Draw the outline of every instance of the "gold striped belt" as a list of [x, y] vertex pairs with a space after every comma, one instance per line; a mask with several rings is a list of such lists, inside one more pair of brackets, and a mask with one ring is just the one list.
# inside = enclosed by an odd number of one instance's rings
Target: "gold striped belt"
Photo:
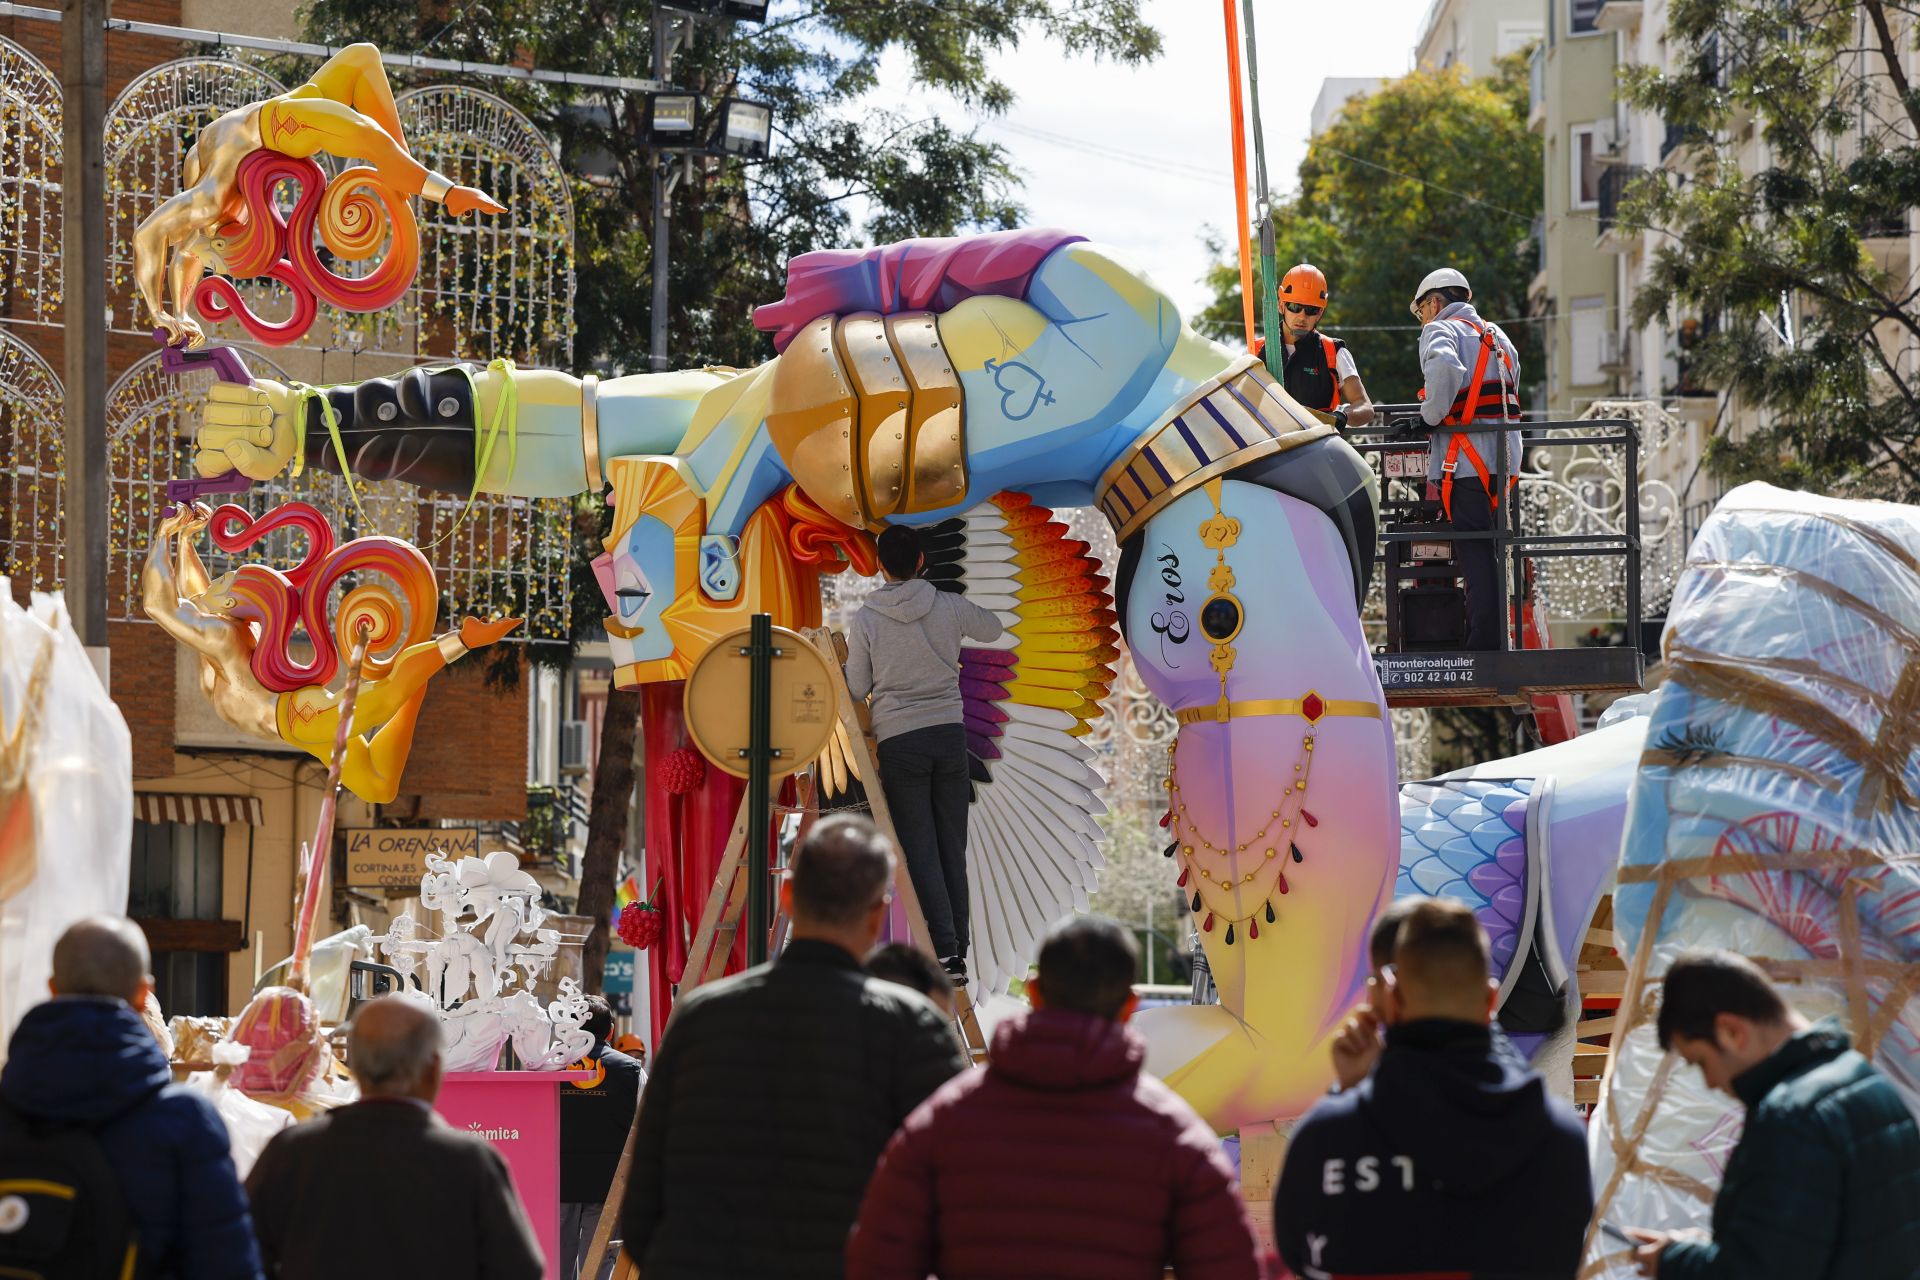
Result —
[[1181, 726], [1198, 723], [1224, 723], [1234, 719], [1280, 715], [1298, 715], [1312, 723], [1329, 716], [1379, 719], [1382, 713], [1379, 704], [1371, 701], [1343, 699], [1325, 699], [1312, 691], [1298, 699], [1221, 700], [1212, 704], [1180, 710], [1176, 716]]
[[1184, 397], [1104, 473], [1097, 488], [1096, 504], [1112, 524], [1117, 542], [1124, 542], [1162, 508], [1209, 480], [1266, 457], [1336, 434], [1332, 426], [1317, 422], [1286, 393], [1257, 358], [1246, 355]]

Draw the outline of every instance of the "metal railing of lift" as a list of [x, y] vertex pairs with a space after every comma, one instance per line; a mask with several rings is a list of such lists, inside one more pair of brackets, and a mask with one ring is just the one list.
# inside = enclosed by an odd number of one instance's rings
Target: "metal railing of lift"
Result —
[[[1618, 446], [1625, 450], [1622, 473], [1625, 488], [1621, 533], [1528, 534], [1519, 528], [1519, 494], [1500, 504], [1492, 531], [1460, 533], [1442, 521], [1417, 528], [1377, 532], [1376, 563], [1388, 568], [1386, 548], [1389, 543], [1492, 541], [1497, 551], [1498, 616], [1503, 619], [1502, 650], [1512, 651], [1517, 620], [1511, 605], [1518, 583], [1526, 582], [1525, 561], [1568, 556], [1618, 556], [1624, 559], [1627, 636], [1636, 644], [1642, 624], [1639, 465], [1640, 436], [1637, 426], [1627, 419], [1557, 420], [1525, 416], [1511, 428], [1480, 426], [1474, 435], [1512, 428], [1523, 431], [1522, 450]], [[1349, 442], [1364, 456], [1431, 448], [1431, 435], [1437, 430], [1423, 421], [1416, 404], [1376, 404], [1373, 424], [1344, 429]], [[1390, 512], [1431, 515], [1432, 505], [1424, 499], [1388, 500], [1389, 481], [1380, 467], [1383, 527]], [[1506, 449], [1495, 447], [1491, 473], [1498, 493], [1509, 494]], [[1424, 492], [1425, 474], [1417, 480]]]

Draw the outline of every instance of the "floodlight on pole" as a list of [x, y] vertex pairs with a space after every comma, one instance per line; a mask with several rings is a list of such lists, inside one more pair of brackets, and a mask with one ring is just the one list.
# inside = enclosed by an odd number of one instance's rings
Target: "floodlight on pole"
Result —
[[656, 146], [684, 146], [689, 144], [696, 129], [698, 113], [698, 100], [696, 95], [684, 93], [657, 93], [649, 96], [647, 106], [647, 134], [649, 142]]
[[764, 22], [769, 6], [769, 0], [721, 0], [720, 8], [723, 16], [736, 21]]
[[748, 158], [763, 158], [770, 152], [772, 109], [767, 103], [729, 97], [721, 103], [720, 126], [715, 141], [716, 148], [725, 153]]

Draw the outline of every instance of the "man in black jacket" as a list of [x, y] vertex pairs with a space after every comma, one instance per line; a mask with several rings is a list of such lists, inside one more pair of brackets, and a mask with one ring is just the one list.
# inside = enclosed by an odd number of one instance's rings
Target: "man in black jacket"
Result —
[[1659, 1044], [1699, 1069], [1708, 1087], [1730, 1093], [1746, 1106], [1745, 1124], [1712, 1205], [1712, 1235], [1633, 1229], [1639, 1273], [1665, 1280], [1907, 1280], [1920, 1274], [1920, 1131], [1900, 1094], [1833, 1022], [1812, 1023], [1782, 1000], [1762, 971], [1749, 960], [1726, 951], [1695, 951], [1677, 957], [1667, 971], [1656, 1027]]
[[642, 1101], [621, 1224], [625, 1245], [647, 1279], [839, 1280], [848, 1234], [881, 1151], [905, 1116], [966, 1063], [945, 1021], [923, 996], [867, 975], [859, 962], [876, 941], [886, 914], [896, 859], [888, 843], [866, 819], [840, 816], [817, 823], [796, 851], [781, 898], [791, 914], [791, 940], [776, 961], [701, 988], [679, 1003], [660, 1044]]
[[[593, 1072], [593, 1079], [569, 1083], [560, 1092], [561, 1169], [560, 1280], [575, 1280], [587, 1262], [582, 1256], [591, 1245], [647, 1076], [639, 1061], [609, 1046], [614, 1023], [611, 1009], [603, 996], [588, 994], [589, 1016], [581, 1028], [595, 1037], [593, 1049], [572, 1069]], [[612, 1270], [613, 1252], [588, 1274], [601, 1280]]]
[[1347, 1275], [1443, 1273], [1566, 1280], [1575, 1275], [1593, 1199], [1583, 1129], [1569, 1107], [1547, 1095], [1543, 1080], [1495, 1053], [1488, 1028], [1498, 989], [1490, 982], [1488, 942], [1469, 907], [1450, 900], [1426, 900], [1411, 908], [1400, 927], [1392, 965], [1382, 971], [1386, 1045], [1372, 1076], [1317, 1104], [1292, 1133], [1275, 1202], [1276, 1244], [1291, 1269], [1308, 1280]]
[[355, 1014], [349, 1030], [349, 1064], [361, 1089], [361, 1100], [280, 1132], [265, 1148], [246, 1181], [261, 1252], [269, 1280], [402, 1280], [430, 1276], [482, 1280], [542, 1280], [546, 1262], [515, 1190], [504, 1158], [480, 1136], [458, 1131], [441, 1120], [431, 1108], [442, 1080], [441, 1024], [438, 1012], [415, 996], [391, 995], [365, 1003]]

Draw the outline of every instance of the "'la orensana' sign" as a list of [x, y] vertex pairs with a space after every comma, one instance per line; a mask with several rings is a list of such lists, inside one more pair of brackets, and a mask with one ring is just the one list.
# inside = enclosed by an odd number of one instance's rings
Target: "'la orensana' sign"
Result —
[[479, 855], [477, 828], [343, 828], [347, 854], [347, 886], [417, 888], [425, 871], [425, 858], [429, 853], [441, 852], [450, 859]]

